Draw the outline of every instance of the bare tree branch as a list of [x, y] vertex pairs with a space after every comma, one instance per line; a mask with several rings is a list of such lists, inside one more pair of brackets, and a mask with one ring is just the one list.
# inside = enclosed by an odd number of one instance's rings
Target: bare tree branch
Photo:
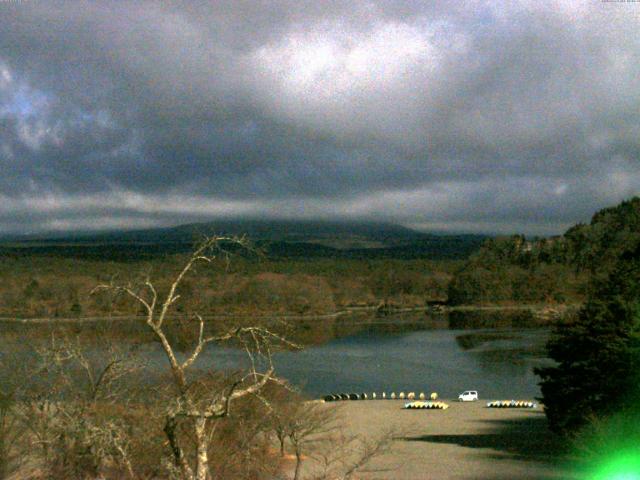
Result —
[[[298, 348], [298, 346], [267, 329], [255, 326], [235, 328], [223, 333], [205, 336], [205, 322], [200, 314], [193, 315], [197, 322], [197, 339], [190, 353], [182, 362], [178, 361], [175, 348], [164, 329], [171, 307], [179, 300], [179, 287], [188, 274], [200, 263], [211, 264], [219, 255], [223, 255], [228, 265], [230, 253], [224, 249], [222, 244], [226, 242], [246, 248], [246, 239], [224, 236], [213, 236], [205, 239], [198, 245], [170, 284], [167, 293], [161, 296], [148, 276], [136, 287], [129, 284], [117, 285], [113, 282], [109, 285], [98, 285], [91, 293], [103, 290], [123, 293], [142, 305], [146, 313], [146, 323], [159, 341], [170, 364], [174, 384], [178, 393], [168, 410], [164, 430], [174, 457], [174, 464], [186, 479], [207, 480], [209, 475], [207, 449], [208, 440], [207, 429], [208, 422], [230, 415], [232, 403], [240, 398], [257, 394], [270, 382], [281, 383], [276, 377], [272, 359], [272, 351], [275, 346], [286, 348]], [[250, 362], [248, 373], [241, 378], [232, 382], [230, 387], [206, 394], [186, 373], [193, 366], [208, 344], [213, 343], [234, 342], [243, 348]], [[196, 446], [195, 465], [190, 465], [190, 456], [186, 455], [177, 432], [179, 419], [190, 422]], [[92, 382], [97, 388], [105, 380], [101, 377]], [[102, 374], [106, 375], [115, 365], [106, 367]]]

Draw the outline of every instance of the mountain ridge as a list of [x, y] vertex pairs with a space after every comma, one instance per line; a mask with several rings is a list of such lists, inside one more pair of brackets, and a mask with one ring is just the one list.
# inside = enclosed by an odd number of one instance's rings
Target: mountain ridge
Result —
[[443, 234], [419, 232], [403, 226], [385, 222], [374, 222], [267, 220], [231, 220], [185, 224], [172, 227], [120, 231], [81, 233], [77, 232], [53, 237], [37, 236], [7, 239], [0, 242], [0, 253], [17, 252], [22, 255], [31, 253], [40, 254], [50, 253], [67, 256], [89, 256], [106, 259], [110, 255], [126, 257], [130, 254], [136, 256], [154, 255], [187, 252], [199, 238], [208, 235], [245, 235], [269, 255], [280, 257], [309, 258], [327, 257], [338, 258], [465, 258], [488, 237], [475, 234]]

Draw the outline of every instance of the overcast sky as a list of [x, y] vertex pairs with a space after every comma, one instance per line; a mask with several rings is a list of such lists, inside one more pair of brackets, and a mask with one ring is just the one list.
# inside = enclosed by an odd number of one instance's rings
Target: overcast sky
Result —
[[60, 2], [37, 0], [0, 1], [0, 233], [170, 225], [222, 217], [367, 219], [390, 221], [424, 230], [545, 234], [558, 233], [577, 221], [588, 221], [593, 212], [640, 192], [640, 3], [604, 2], [599, 0], [541, 1], [245, 1]]

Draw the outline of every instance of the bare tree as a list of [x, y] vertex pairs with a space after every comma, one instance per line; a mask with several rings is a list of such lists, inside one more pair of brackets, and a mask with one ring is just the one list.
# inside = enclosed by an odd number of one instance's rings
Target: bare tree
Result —
[[280, 454], [284, 457], [286, 453], [286, 447], [288, 443], [295, 456], [294, 480], [300, 480], [302, 466], [304, 457], [311, 455], [327, 440], [327, 435], [338, 428], [338, 408], [324, 408], [321, 404], [311, 401], [306, 401], [298, 395], [286, 394], [275, 399], [271, 416], [271, 425], [280, 446]]
[[143, 367], [142, 361], [128, 350], [120, 347], [113, 342], [105, 339], [100, 339], [103, 353], [91, 356], [87, 353], [89, 349], [81, 335], [73, 335], [61, 330], [58, 334], [52, 333], [48, 343], [35, 349], [39, 359], [38, 375], [48, 372], [55, 373], [55, 389], [59, 391], [66, 389], [68, 395], [72, 395], [75, 403], [81, 403], [85, 406], [94, 405], [98, 402], [108, 402], [124, 396], [125, 379]]
[[392, 471], [396, 467], [390, 466], [384, 468], [372, 469], [369, 464], [376, 458], [386, 453], [390, 447], [393, 440], [398, 437], [397, 432], [389, 431], [376, 438], [365, 439], [357, 435], [345, 435], [343, 431], [339, 431], [325, 440], [324, 447], [317, 449], [314, 453], [314, 458], [318, 466], [319, 473], [309, 477], [315, 480], [352, 480], [359, 473], [366, 471]]
[[359, 435], [344, 433], [343, 405], [322, 403], [315, 401], [305, 401], [301, 396], [287, 392], [276, 392], [272, 397], [271, 427], [279, 443], [281, 456], [285, 456], [287, 452], [292, 452], [295, 458], [291, 480], [348, 480], [354, 478], [361, 472], [372, 471], [371, 464], [374, 459], [386, 453], [394, 438], [403, 437], [395, 431], [383, 432], [380, 436], [366, 439]]
[[[199, 264], [210, 264], [218, 257], [227, 253], [222, 247], [227, 244], [246, 248], [245, 240], [232, 237], [216, 236], [207, 238], [196, 248], [172, 281], [166, 294], [162, 295], [148, 277], [135, 284], [110, 284], [97, 286], [93, 291], [106, 290], [125, 294], [139, 303], [145, 313], [146, 324], [160, 344], [168, 361], [175, 393], [167, 409], [164, 429], [172, 454], [175, 468], [185, 480], [206, 480], [210, 478], [208, 451], [209, 437], [214, 432], [216, 420], [230, 415], [233, 402], [249, 395], [256, 395], [270, 382], [278, 382], [272, 360], [272, 351], [275, 346], [281, 345], [294, 346], [279, 335], [265, 328], [254, 326], [242, 326], [219, 334], [208, 334], [205, 330], [205, 322], [202, 316], [195, 314], [197, 337], [192, 349], [183, 359], [178, 356], [178, 348], [167, 333], [167, 318], [180, 296], [177, 292], [185, 277]], [[243, 375], [224, 385], [220, 385], [211, 392], [204, 392], [201, 383], [188, 372], [209, 343], [233, 342], [245, 350], [250, 366]], [[185, 428], [190, 431], [189, 435], [195, 444], [195, 455], [190, 455], [179, 432]]]
[[107, 355], [90, 356], [80, 336], [70, 336], [63, 333], [53, 334], [48, 344], [34, 348], [37, 354], [26, 378], [35, 379], [35, 384], [23, 388], [19, 405], [14, 410], [14, 415], [27, 433], [28, 442], [31, 446], [29, 457], [41, 465], [43, 473], [51, 478], [97, 476], [106, 468], [121, 467], [131, 479], [135, 477], [130, 458], [130, 438], [126, 422], [113, 412], [125, 396], [125, 378], [141, 367], [128, 353], [110, 344], [104, 344]]

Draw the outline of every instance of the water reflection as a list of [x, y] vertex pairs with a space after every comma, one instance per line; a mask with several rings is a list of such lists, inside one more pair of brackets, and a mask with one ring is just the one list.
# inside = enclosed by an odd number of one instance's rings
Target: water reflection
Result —
[[[536, 329], [530, 317], [518, 312], [505, 315], [494, 312], [442, 314], [425, 314], [421, 312], [389, 316], [361, 315], [349, 317], [305, 319], [287, 323], [287, 335], [307, 347], [303, 350], [276, 353], [275, 361], [279, 375], [302, 387], [312, 396], [343, 392], [437, 391], [443, 397], [454, 397], [464, 389], [479, 390], [482, 398], [531, 398], [539, 395], [538, 380], [532, 368], [544, 361], [545, 353], [544, 347], [549, 333], [547, 329]], [[167, 363], [159, 345], [144, 335], [138, 336], [132, 322], [110, 323], [101, 333], [111, 335], [119, 342], [141, 345], [137, 350], [148, 366], [150, 379], [166, 371]], [[214, 368], [230, 371], [246, 366], [246, 358], [242, 350], [212, 346], [201, 357], [195, 366], [202, 371]], [[16, 337], [19, 332], [9, 329], [0, 331], [0, 341]], [[97, 342], [93, 347], [98, 354], [101, 347]], [[24, 329], [20, 333], [30, 335]], [[185, 348], [190, 344], [186, 338]]]
[[[539, 395], [538, 380], [533, 373], [533, 367], [537, 365], [548, 335], [547, 330], [511, 329], [505, 331], [475, 330], [423, 329], [411, 330], [415, 325], [408, 326], [404, 332], [380, 333], [377, 323], [353, 335], [336, 339], [322, 345], [310, 346], [300, 353], [282, 352], [277, 359], [280, 373], [295, 383], [304, 384], [307, 391], [314, 395], [354, 391], [438, 391], [443, 397], [453, 397], [465, 389], [480, 389], [482, 397], [530, 398]], [[462, 348], [460, 338], [463, 344], [470, 348]]]
[[[444, 396], [456, 396], [459, 390], [478, 388], [485, 396], [500, 397], [533, 397], [539, 395], [538, 380], [532, 369], [544, 361], [548, 329], [540, 329], [530, 312], [514, 310], [505, 312], [488, 311], [429, 314], [407, 314], [383, 317], [374, 316], [336, 319], [327, 324], [317, 323], [306, 326], [307, 349], [290, 358], [290, 354], [281, 354], [286, 359], [279, 371], [292, 381], [305, 384], [307, 391], [314, 394], [342, 391], [438, 390]], [[313, 342], [314, 338], [323, 338], [322, 342]]]
[[519, 309], [515, 308], [510, 310], [496, 310], [488, 309], [484, 310], [480, 309], [476, 310], [452, 311], [447, 314], [449, 328], [454, 329], [460, 329], [501, 328], [534, 328], [538, 326], [538, 321], [530, 309]]
[[[369, 313], [331, 318], [298, 319], [291, 323], [288, 333], [289, 337], [304, 345], [320, 345], [338, 339], [363, 333], [382, 335], [399, 335], [418, 331], [442, 329], [447, 330], [472, 330], [487, 329], [491, 330], [522, 329], [535, 329], [541, 326], [529, 309], [514, 309], [512, 310], [482, 310], [439, 312], [415, 312], [397, 313], [389, 315], [377, 315]], [[460, 347], [467, 348], [465, 342], [473, 341], [471, 337], [461, 338]], [[491, 336], [493, 340], [499, 339]]]

